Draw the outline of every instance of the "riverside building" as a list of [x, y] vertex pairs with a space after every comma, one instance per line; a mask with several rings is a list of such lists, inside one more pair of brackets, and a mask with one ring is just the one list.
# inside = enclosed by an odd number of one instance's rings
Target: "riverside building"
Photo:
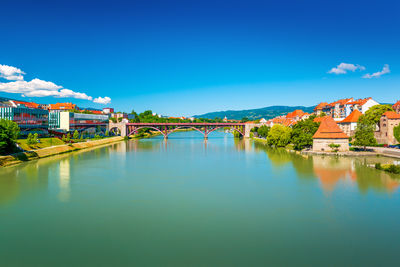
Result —
[[79, 132], [84, 132], [90, 134], [92, 134], [100, 132], [104, 133], [108, 128], [109, 115], [90, 114], [69, 112], [67, 111], [51, 111], [49, 114], [49, 129], [55, 131], [67, 133], [68, 132], [73, 132], [76, 130]]

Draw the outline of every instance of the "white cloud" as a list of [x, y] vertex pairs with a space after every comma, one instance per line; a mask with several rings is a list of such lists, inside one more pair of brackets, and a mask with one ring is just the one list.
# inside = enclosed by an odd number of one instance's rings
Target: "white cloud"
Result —
[[10, 66], [6, 65], [1, 65], [0, 63], [0, 78], [3, 78], [7, 80], [23, 80], [23, 75], [25, 74], [22, 70], [15, 67]]
[[23, 96], [34, 97], [46, 97], [50, 96], [57, 97], [66, 97], [75, 98], [79, 99], [92, 100], [92, 97], [88, 96], [84, 93], [75, 92], [69, 89], [66, 89], [61, 86], [54, 84], [53, 82], [45, 81], [36, 78], [28, 82], [26, 81], [17, 81], [5, 83], [0, 83], [0, 90], [1, 92], [22, 94]]
[[365, 70], [365, 67], [360, 65], [347, 63], [341, 63], [336, 67], [332, 68], [328, 73], [341, 74], [346, 74], [348, 70], [353, 72], [357, 70], [361, 70], [359, 71]]
[[93, 101], [94, 103], [105, 104], [109, 104], [111, 102], [111, 98], [110, 98], [106, 96], [107, 97], [102, 98], [104, 97], [99, 97], [94, 99]]
[[387, 64], [385, 64], [382, 70], [383, 71], [376, 72], [372, 74], [368, 74], [370, 73], [364, 75], [363, 78], [367, 78], [368, 79], [373, 78], [377, 78], [384, 74], [390, 73], [389, 65]]
[[69, 98], [82, 99], [91, 101], [102, 104], [107, 104], [111, 102], [111, 98], [107, 97], [99, 97], [93, 100], [93, 97], [89, 96], [85, 93], [77, 92], [63, 87], [52, 82], [48, 81], [41, 80], [36, 78], [30, 81], [25, 81], [23, 76], [25, 73], [21, 70], [17, 68], [10, 66], [4, 65], [0, 65], [0, 77], [7, 80], [11, 80], [11, 82], [0, 82], [0, 92], [20, 94], [24, 97], [50, 97]]

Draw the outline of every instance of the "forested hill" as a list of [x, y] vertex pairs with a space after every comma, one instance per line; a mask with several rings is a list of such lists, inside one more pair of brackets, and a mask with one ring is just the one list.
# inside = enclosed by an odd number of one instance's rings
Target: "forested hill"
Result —
[[204, 118], [213, 119], [217, 117], [222, 119], [226, 116], [229, 119], [234, 119], [239, 120], [245, 117], [251, 120], [255, 120], [259, 119], [264, 118], [268, 120], [277, 116], [284, 115], [295, 110], [300, 109], [305, 112], [312, 113], [315, 106], [310, 107], [298, 106], [269, 106], [264, 108], [244, 110], [232, 110], [213, 112], [208, 113], [201, 115], [195, 115], [194, 118]]

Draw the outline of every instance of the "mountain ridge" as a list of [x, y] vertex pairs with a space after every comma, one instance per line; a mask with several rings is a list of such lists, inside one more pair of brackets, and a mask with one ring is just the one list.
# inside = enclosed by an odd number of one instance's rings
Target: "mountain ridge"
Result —
[[286, 114], [295, 110], [300, 109], [307, 113], [311, 113], [316, 106], [305, 107], [307, 106], [290, 106], [276, 105], [274, 106], [270, 106], [256, 109], [236, 110], [230, 110], [211, 112], [200, 115], [195, 115], [192, 117], [199, 118], [204, 118], [213, 119], [217, 117], [220, 118], [224, 118], [225, 116], [229, 119], [239, 120], [246, 117], [250, 120], [255, 120], [259, 119], [264, 118], [268, 120], [277, 116], [286, 115]]

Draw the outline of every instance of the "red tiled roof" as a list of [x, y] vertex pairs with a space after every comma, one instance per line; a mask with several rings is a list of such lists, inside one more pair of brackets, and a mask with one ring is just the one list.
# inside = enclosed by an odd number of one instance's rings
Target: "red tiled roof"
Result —
[[346, 104], [356, 104], [361, 106], [365, 104], [368, 100], [372, 99], [370, 96], [369, 98], [354, 100], [356, 101], [352, 101]]
[[400, 100], [398, 100], [393, 106], [394, 110], [396, 107], [400, 107]]
[[328, 106], [335, 106], [336, 104], [343, 105], [347, 104], [349, 101], [352, 101], [352, 98], [347, 98], [349, 99], [341, 99], [336, 101], [329, 104]]
[[312, 121], [317, 122], [322, 122], [322, 120], [323, 120], [328, 116], [324, 116], [322, 117], [318, 117], [314, 118], [314, 120]]
[[400, 119], [400, 114], [397, 113], [393, 111], [388, 111], [384, 113], [383, 116], [385, 116], [389, 119]]
[[321, 110], [327, 105], [329, 104], [325, 102], [321, 102], [321, 103], [317, 105], [314, 109], [314, 111], [319, 110]]
[[314, 135], [313, 138], [318, 139], [345, 139], [349, 138], [340, 128], [333, 119], [332, 117], [326, 116], [322, 121], [317, 131]]
[[305, 113], [301, 110], [296, 110], [292, 112], [291, 112], [286, 115], [286, 118], [293, 118], [299, 116], [301, 116]]
[[77, 108], [76, 104], [68, 103], [58, 103], [54, 104], [50, 104], [50, 110], [68, 110], [77, 109]]
[[346, 123], [357, 122], [359, 118], [362, 114], [361, 112], [356, 109], [357, 110], [354, 110], [351, 114], [341, 121], [339, 122], [342, 123]]
[[24, 105], [28, 108], [39, 108], [39, 104], [33, 102], [17, 101], [16, 100], [12, 102], [16, 103], [14, 104]]

